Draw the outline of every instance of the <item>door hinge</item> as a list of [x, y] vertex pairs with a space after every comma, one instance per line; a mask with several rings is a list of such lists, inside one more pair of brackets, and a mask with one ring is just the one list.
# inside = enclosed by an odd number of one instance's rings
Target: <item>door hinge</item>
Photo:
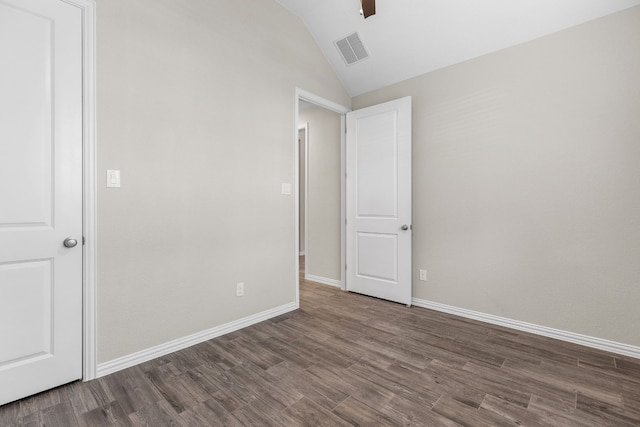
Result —
[[82, 244], [84, 247], [85, 243], [85, 238], [86, 237], [82, 236]]

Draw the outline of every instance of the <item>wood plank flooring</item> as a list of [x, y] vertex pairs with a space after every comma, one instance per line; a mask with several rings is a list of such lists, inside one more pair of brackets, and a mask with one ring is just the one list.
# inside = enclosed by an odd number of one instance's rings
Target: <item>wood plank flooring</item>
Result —
[[640, 426], [640, 361], [420, 308], [412, 308], [342, 291], [331, 287], [302, 281], [300, 310], [87, 383], [72, 383], [0, 408], [0, 426], [155, 426], [397, 426], [401, 425], [432, 426]]

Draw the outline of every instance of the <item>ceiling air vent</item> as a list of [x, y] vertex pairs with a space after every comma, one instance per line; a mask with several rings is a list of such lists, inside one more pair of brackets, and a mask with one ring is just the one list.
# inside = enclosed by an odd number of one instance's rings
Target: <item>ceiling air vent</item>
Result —
[[354, 33], [344, 38], [336, 41], [335, 44], [342, 56], [346, 64], [350, 65], [363, 59], [369, 57], [369, 53], [366, 50], [358, 34], [359, 33]]

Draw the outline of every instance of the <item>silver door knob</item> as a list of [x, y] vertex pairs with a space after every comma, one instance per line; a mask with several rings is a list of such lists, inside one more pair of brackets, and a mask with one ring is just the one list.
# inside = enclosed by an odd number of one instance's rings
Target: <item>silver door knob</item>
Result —
[[402, 225], [401, 228], [401, 230], [406, 231], [409, 229], [409, 226], [405, 224], [406, 225]]
[[63, 245], [68, 248], [72, 248], [76, 246], [78, 242], [77, 241], [76, 239], [69, 237], [64, 240]]

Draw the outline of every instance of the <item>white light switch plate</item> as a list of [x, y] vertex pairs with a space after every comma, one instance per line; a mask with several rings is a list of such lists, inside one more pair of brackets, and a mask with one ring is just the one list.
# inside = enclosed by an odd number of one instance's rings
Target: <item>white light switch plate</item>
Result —
[[120, 188], [120, 170], [107, 170], [107, 187], [110, 188]]
[[292, 188], [290, 183], [282, 183], [282, 194], [285, 195], [291, 195]]

